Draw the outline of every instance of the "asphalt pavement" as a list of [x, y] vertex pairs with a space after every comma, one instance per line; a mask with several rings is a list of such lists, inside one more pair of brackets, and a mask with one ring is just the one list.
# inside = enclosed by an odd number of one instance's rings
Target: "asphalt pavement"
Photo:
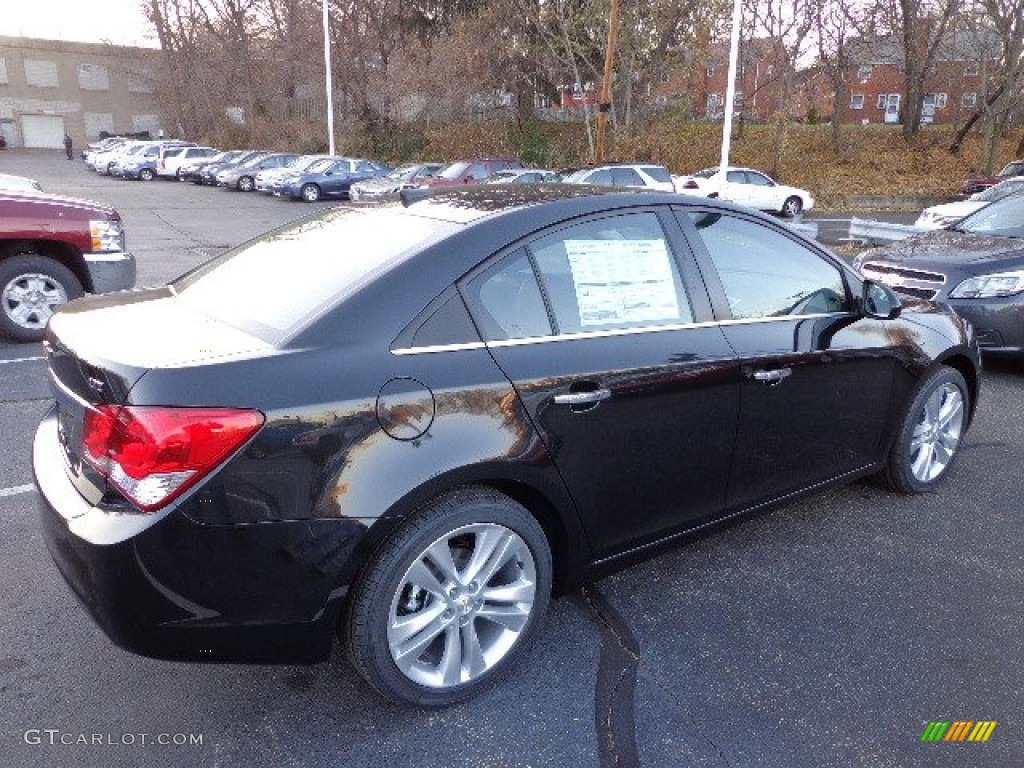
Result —
[[[1024, 763], [1024, 665], [1024, 521], [1019, 468], [1024, 465], [1024, 364], [987, 364], [981, 404], [958, 463], [936, 493], [913, 497], [891, 494], [867, 481], [836, 489], [712, 533], [553, 603], [535, 646], [505, 682], [478, 699], [445, 711], [418, 711], [387, 704], [365, 686], [338, 651], [331, 662], [310, 667], [182, 664], [144, 659], [115, 648], [89, 619], [58, 575], [40, 538], [29, 461], [30, 441], [50, 395], [38, 346], [0, 342], [0, 717], [0, 766], [388, 766], [472, 768], [630, 766], [931, 767], [958, 766], [1005, 768]], [[109, 202], [121, 211], [142, 284], [160, 283], [240, 241], [330, 203], [314, 206], [172, 182], [129, 182], [98, 177], [59, 153], [0, 152], [0, 171], [35, 176], [49, 190]], [[985, 743], [921, 742], [928, 723], [937, 720], [998, 722]], [[843, 214], [823, 211], [814, 218], [843, 219]]]

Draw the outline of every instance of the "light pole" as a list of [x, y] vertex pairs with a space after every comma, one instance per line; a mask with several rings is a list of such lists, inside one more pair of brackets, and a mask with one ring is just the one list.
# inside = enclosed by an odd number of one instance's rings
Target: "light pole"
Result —
[[322, 15], [324, 46], [327, 122], [329, 152], [330, 156], [335, 154], [334, 124], [332, 86], [331, 52], [329, 32], [328, 0], [322, 0]]
[[719, 169], [720, 179], [720, 192], [725, 186], [727, 175], [733, 117], [733, 108], [735, 96], [735, 80], [738, 57], [739, 38], [741, 21], [742, 0], [734, 0], [732, 13], [728, 76], [725, 105]]
[[595, 161], [599, 163], [605, 162], [605, 139], [608, 120], [611, 108], [611, 82], [618, 21], [618, 0], [610, 0], [609, 25], [608, 30], [606, 55], [598, 107]]

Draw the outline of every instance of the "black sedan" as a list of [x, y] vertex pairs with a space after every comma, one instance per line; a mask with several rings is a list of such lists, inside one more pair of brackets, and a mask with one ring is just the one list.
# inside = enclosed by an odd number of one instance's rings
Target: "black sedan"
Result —
[[57, 403], [36, 432], [33, 460], [47, 547], [67, 581], [114, 643], [145, 655], [182, 660], [311, 662], [327, 659], [337, 631], [355, 667], [378, 691], [395, 700], [425, 706], [446, 705], [472, 695], [504, 673], [535, 633], [550, 598], [725, 521], [836, 483], [876, 474], [904, 493], [927, 491], [948, 472], [970, 423], [979, 390], [979, 354], [968, 324], [936, 303], [899, 300], [887, 286], [862, 278], [819, 246], [764, 215], [714, 200], [579, 186], [492, 186], [488, 184], [373, 209], [335, 209], [272, 232], [163, 287], [81, 300], [53, 315], [45, 343]]
[[889, 284], [897, 293], [947, 303], [973, 325], [983, 352], [1019, 356], [1024, 355], [1024, 195], [1014, 195], [994, 202], [960, 220], [951, 227], [864, 252], [853, 262], [866, 277]]

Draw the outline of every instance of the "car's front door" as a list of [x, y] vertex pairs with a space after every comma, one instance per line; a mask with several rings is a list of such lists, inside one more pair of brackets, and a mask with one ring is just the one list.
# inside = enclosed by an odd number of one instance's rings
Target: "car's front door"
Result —
[[710, 305], [691, 257], [677, 262], [670, 242], [682, 239], [675, 222], [648, 211], [596, 217], [537, 237], [461, 286], [495, 360], [514, 385], [578, 507], [589, 538], [598, 556], [632, 545], [639, 545], [708, 519], [722, 511], [737, 420], [739, 373], [734, 355], [717, 325], [710, 321]]
[[726, 200], [740, 204], [747, 205], [749, 198], [749, 190], [746, 181], [746, 175], [744, 171], [740, 170], [729, 170], [726, 175], [726, 179], [723, 190], [720, 196]]
[[324, 172], [321, 184], [322, 193], [327, 196], [337, 196], [343, 194], [348, 188], [351, 166], [348, 161], [337, 161]]
[[777, 199], [779, 196], [777, 187], [773, 180], [767, 176], [751, 171], [745, 171], [746, 182], [747, 200], [745, 204], [753, 208], [761, 210], [773, 210], [778, 211], [782, 206], [782, 200]]
[[884, 322], [859, 316], [841, 268], [824, 255], [772, 223], [739, 214], [710, 210], [679, 215], [688, 225], [723, 331], [742, 364], [741, 407], [733, 473], [729, 487], [729, 508], [747, 507], [861, 469], [878, 460], [899, 347], [886, 331]]

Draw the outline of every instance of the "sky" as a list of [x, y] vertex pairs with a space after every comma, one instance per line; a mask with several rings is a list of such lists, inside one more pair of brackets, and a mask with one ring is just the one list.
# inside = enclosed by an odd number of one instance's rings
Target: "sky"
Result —
[[123, 45], [157, 46], [156, 40], [150, 37], [150, 28], [142, 12], [140, 0], [3, 0], [4, 7], [0, 14], [0, 35], [95, 43], [108, 42]]

